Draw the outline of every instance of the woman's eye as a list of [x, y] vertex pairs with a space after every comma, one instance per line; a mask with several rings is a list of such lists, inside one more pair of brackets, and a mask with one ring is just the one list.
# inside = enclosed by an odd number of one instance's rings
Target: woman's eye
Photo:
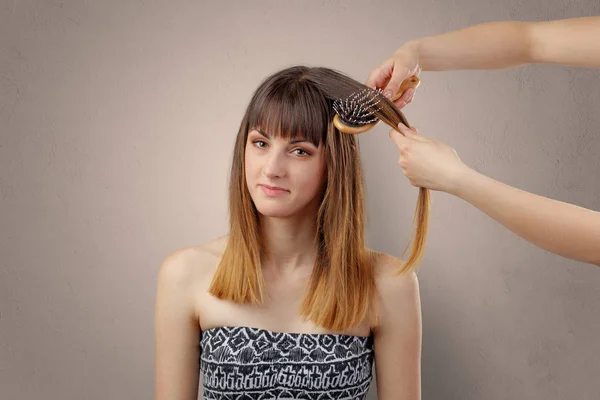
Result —
[[266, 146], [266, 142], [261, 140], [256, 140], [253, 142], [257, 147], [262, 148]]
[[293, 151], [296, 155], [303, 156], [311, 154], [306, 151], [306, 150], [299, 148], [298, 149], [294, 149]]

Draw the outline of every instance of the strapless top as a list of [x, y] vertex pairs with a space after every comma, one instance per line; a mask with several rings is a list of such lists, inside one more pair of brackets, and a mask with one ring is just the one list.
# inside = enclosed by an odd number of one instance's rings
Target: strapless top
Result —
[[271, 399], [295, 399], [364, 400], [371, 384], [374, 354], [372, 337], [332, 334], [311, 334], [275, 332], [259, 328], [243, 327], [219, 327], [202, 331], [201, 341], [200, 366], [203, 376], [203, 392], [205, 400], [222, 399], [240, 400]]

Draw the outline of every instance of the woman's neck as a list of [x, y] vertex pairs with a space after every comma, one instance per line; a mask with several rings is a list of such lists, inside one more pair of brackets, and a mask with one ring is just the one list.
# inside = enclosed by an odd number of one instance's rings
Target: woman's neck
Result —
[[276, 268], [283, 272], [296, 270], [298, 268], [313, 267], [317, 254], [317, 247], [315, 238], [316, 232], [316, 221], [312, 218], [308, 218], [304, 216], [295, 218], [283, 218], [261, 217], [260, 223], [262, 236], [264, 243], [264, 252], [262, 256], [263, 265]]

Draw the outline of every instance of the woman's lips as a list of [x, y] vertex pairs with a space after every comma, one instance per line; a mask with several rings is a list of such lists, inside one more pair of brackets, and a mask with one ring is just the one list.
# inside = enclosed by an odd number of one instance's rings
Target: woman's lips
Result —
[[279, 187], [275, 187], [267, 185], [261, 185], [263, 184], [259, 185], [264, 194], [268, 197], [279, 197], [284, 195], [288, 193], [289, 191], [285, 189]]

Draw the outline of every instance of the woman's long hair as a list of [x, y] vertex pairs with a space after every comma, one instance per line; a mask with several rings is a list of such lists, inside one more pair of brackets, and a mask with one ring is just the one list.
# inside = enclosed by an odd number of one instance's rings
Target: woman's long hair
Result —
[[[284, 138], [301, 138], [324, 147], [326, 159], [326, 182], [316, 220], [315, 238], [318, 252], [307, 293], [301, 307], [302, 316], [327, 329], [335, 331], [344, 331], [363, 322], [375, 310], [376, 286], [371, 262], [367, 253], [364, 236], [365, 213], [364, 208], [364, 185], [356, 136], [339, 132], [332, 122], [334, 116], [333, 102], [367, 87], [336, 71], [326, 68], [314, 68], [295, 66], [275, 73], [263, 81], [253, 95], [241, 123], [235, 143], [229, 188], [229, 235], [227, 245], [209, 289], [213, 296], [238, 303], [261, 304], [266, 294], [260, 256], [264, 250], [260, 234], [259, 215], [247, 188], [244, 163], [245, 149], [248, 133], [253, 129], [259, 129]], [[417, 225], [410, 256], [399, 272], [414, 271], [424, 250], [429, 208], [428, 191], [421, 189], [416, 214]], [[406, 119], [390, 101], [381, 95], [383, 106], [376, 116], [394, 128], [400, 120], [408, 126]]]

